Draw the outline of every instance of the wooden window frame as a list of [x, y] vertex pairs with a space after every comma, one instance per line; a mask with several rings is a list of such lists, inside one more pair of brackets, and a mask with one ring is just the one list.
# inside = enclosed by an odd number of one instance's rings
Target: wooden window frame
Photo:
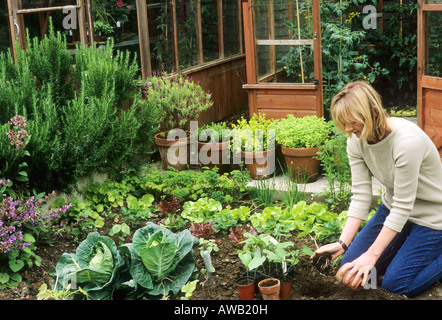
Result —
[[[218, 59], [204, 62], [201, 10], [201, 0], [195, 0], [196, 11], [195, 9], [196, 21], [195, 25], [196, 31], [197, 53], [197, 65], [180, 70], [178, 54], [178, 38], [176, 8], [176, 0], [170, 0], [172, 20], [171, 22], [172, 26], [173, 62], [173, 67], [175, 71], [184, 71], [191, 73], [206, 67], [211, 67], [215, 64], [230, 61], [239, 57], [244, 57], [243, 35], [242, 10], [241, 0], [236, 0], [237, 6], [237, 23], [238, 33], [237, 37], [238, 45], [238, 54], [225, 56], [224, 35], [223, 6], [223, 0], [216, 0], [216, 4], [218, 28]], [[146, 79], [149, 74], [153, 71], [151, 58], [149, 34], [149, 23], [147, 15], [148, 8], [146, 4], [146, 0], [137, 0], [138, 28], [140, 44], [140, 55], [142, 78]]]
[[37, 13], [42, 14], [46, 13], [48, 14], [53, 11], [61, 11], [65, 8], [74, 8], [77, 12], [80, 41], [83, 44], [93, 43], [93, 28], [89, 33], [89, 38], [87, 32], [86, 21], [90, 27], [94, 23], [90, 23], [91, 19], [90, 10], [90, 0], [76, 0], [76, 5], [57, 6], [25, 9], [21, 8], [22, 6], [21, 0], [7, 0], [7, 4], [9, 20], [9, 26], [11, 38], [11, 45], [14, 61], [16, 61], [16, 40], [22, 48], [26, 49], [26, 40], [24, 18], [24, 14]]

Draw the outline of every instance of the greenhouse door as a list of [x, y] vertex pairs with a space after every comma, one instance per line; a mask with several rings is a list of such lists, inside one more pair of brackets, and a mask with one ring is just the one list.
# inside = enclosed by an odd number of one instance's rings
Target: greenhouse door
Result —
[[418, 90], [417, 94], [418, 112], [418, 121], [419, 125], [429, 136], [435, 144], [442, 159], [442, 0], [418, 0], [418, 61]]
[[248, 90], [250, 116], [256, 113], [265, 113], [266, 117], [275, 119], [282, 118], [289, 114], [299, 117], [311, 115], [323, 116], [322, 79], [320, 12], [319, 0], [243, 0], [244, 34], [247, 74], [247, 83], [242, 87]]
[[[57, 12], [60, 26], [53, 25], [56, 31], [69, 30], [73, 31], [77, 34], [79, 39], [78, 43], [88, 44], [86, 25], [86, 20], [91, 25], [90, 15], [86, 16], [86, 12], [90, 12], [89, 7], [89, 0], [41, 0], [37, 1], [21, 0], [7, 0], [8, 10], [9, 25], [11, 40], [11, 50], [15, 60], [16, 58], [16, 40], [21, 48], [26, 48], [26, 24], [25, 15], [38, 15], [37, 19], [39, 23], [40, 32], [42, 39], [48, 28], [49, 15], [53, 12]], [[89, 32], [90, 36], [94, 32]], [[85, 7], [89, 8], [86, 11]]]

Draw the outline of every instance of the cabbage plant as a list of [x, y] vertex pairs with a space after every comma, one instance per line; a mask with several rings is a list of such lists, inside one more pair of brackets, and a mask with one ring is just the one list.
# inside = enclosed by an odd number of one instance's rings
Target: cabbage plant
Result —
[[190, 234], [188, 229], [176, 234], [161, 226], [148, 222], [145, 227], [138, 229], [134, 234], [133, 239], [133, 243], [123, 245], [120, 250], [128, 255], [131, 261], [129, 272], [133, 280], [125, 283], [132, 285], [132, 289], [152, 295], [169, 295], [170, 290], [176, 295], [182, 287], [186, 284], [196, 269], [194, 252], [193, 248], [199, 244], [198, 239]]
[[71, 288], [80, 287], [87, 293], [87, 298], [95, 300], [104, 299], [111, 299], [114, 290], [118, 287], [120, 276], [126, 265], [124, 257], [120, 252], [112, 239], [105, 236], [100, 236], [96, 231], [89, 234], [85, 240], [81, 242], [77, 248], [76, 253], [64, 253], [58, 262], [56, 268], [56, 281], [54, 281], [53, 289], [60, 290], [70, 285]]

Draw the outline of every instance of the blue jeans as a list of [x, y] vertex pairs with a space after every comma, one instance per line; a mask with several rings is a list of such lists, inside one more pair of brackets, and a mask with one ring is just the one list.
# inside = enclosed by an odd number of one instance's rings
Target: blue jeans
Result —
[[[442, 230], [436, 230], [407, 222], [401, 232], [397, 234], [381, 255], [378, 260], [375, 266], [377, 275], [384, 275], [382, 282], [382, 287], [391, 292], [398, 294], [402, 294], [412, 297], [422, 292], [434, 283], [442, 279]], [[382, 228], [384, 222], [390, 211], [383, 203], [375, 215], [371, 218], [359, 233], [349, 247], [342, 260], [341, 265], [354, 260], [367, 251], [368, 249], [376, 239]]]

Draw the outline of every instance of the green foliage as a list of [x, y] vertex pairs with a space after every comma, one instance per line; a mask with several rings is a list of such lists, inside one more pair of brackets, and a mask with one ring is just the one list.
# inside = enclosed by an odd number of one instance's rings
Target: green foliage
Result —
[[31, 268], [34, 266], [40, 266], [41, 261], [41, 257], [35, 253], [36, 248], [35, 246], [36, 240], [31, 233], [24, 233], [23, 236], [23, 241], [30, 243], [30, 245], [20, 250], [13, 249], [7, 254], [0, 254], [0, 290], [7, 288], [12, 288], [17, 287], [18, 283], [22, 281], [21, 271], [23, 271], [23, 268]]
[[209, 221], [213, 216], [222, 211], [222, 207], [221, 203], [213, 199], [209, 198], [199, 198], [196, 202], [190, 201], [185, 202], [183, 206], [183, 210], [181, 214], [182, 217], [196, 223], [201, 223], [204, 221]]
[[112, 106], [122, 106], [124, 101], [132, 98], [139, 99], [140, 94], [136, 95], [138, 85], [137, 81], [139, 69], [136, 55], [131, 57], [129, 51], [125, 51], [114, 50], [114, 44], [112, 39], [105, 47], [99, 50], [97, 48], [86, 46], [77, 47], [75, 54], [75, 68], [74, 77], [77, 87], [84, 85], [84, 93], [85, 97], [89, 97], [106, 98], [111, 90], [114, 96], [114, 101], [109, 101]]
[[194, 272], [195, 266], [195, 257], [193, 248], [199, 244], [198, 238], [192, 237], [188, 229], [176, 234], [165, 228], [149, 222], [145, 227], [137, 230], [133, 237], [133, 243], [122, 246], [121, 249], [130, 259], [130, 266], [129, 271], [134, 283], [129, 285], [136, 291], [153, 295], [168, 295], [170, 291], [177, 295], [180, 290], [188, 281]]
[[169, 198], [174, 194], [179, 201], [187, 201], [191, 200], [195, 201], [200, 198], [209, 197], [214, 199], [222, 203], [233, 202], [238, 202], [241, 198], [247, 194], [247, 184], [250, 180], [248, 173], [238, 170], [234, 170], [229, 173], [225, 173], [220, 175], [211, 170], [195, 171], [191, 170], [177, 171], [173, 169], [169, 169], [163, 172], [154, 166], [148, 166], [143, 173], [142, 177], [139, 182], [145, 192], [151, 193], [156, 198]]
[[[345, 221], [345, 212], [339, 215], [329, 211], [326, 205], [315, 202], [309, 205], [304, 201], [300, 201], [293, 208], [283, 209], [280, 207], [267, 207], [261, 212], [257, 212], [250, 217], [251, 225], [260, 233], [265, 232], [277, 236], [288, 236], [292, 232], [298, 232], [298, 238], [308, 234], [313, 233], [321, 239], [325, 239], [334, 235], [339, 235]], [[332, 222], [337, 224], [330, 228], [331, 224], [325, 225]]]
[[101, 236], [97, 233], [93, 231], [78, 247], [75, 253], [64, 253], [58, 262], [56, 268], [56, 274], [57, 280], [54, 284], [54, 290], [61, 291], [70, 283], [74, 282], [81, 287], [87, 294], [87, 299], [97, 300], [100, 299], [110, 299], [114, 291], [119, 284], [119, 279], [122, 270], [125, 265], [125, 259], [121, 254], [113, 240], [107, 237]]
[[56, 33], [53, 28], [52, 19], [49, 24], [49, 30], [48, 34], [42, 42], [36, 37], [31, 40], [28, 34], [27, 39], [26, 55], [29, 60], [31, 73], [36, 77], [37, 83], [46, 84], [50, 84], [51, 88], [52, 99], [55, 104], [60, 107], [64, 106], [70, 100], [74, 97], [74, 89], [71, 76], [73, 68], [73, 59], [67, 48], [66, 40], [62, 38], [61, 33]]
[[[42, 40], [28, 38], [27, 51], [18, 49], [16, 65], [10, 53], [0, 55], [0, 118], [5, 122], [17, 113], [27, 117], [29, 140], [27, 144], [27, 150], [31, 156], [26, 162], [28, 166], [28, 179], [30, 187], [45, 192], [55, 190], [72, 191], [79, 179], [100, 170], [115, 175], [129, 168], [139, 168], [146, 151], [151, 151], [153, 146], [153, 134], [158, 129], [159, 117], [141, 98], [141, 91], [138, 85], [138, 69], [136, 57], [130, 57], [129, 53], [115, 50], [112, 41], [102, 49], [91, 47], [78, 47], [73, 55], [68, 51], [65, 39], [60, 34], [55, 32], [50, 23], [49, 34]], [[19, 159], [7, 150], [7, 140], [3, 134], [0, 138], [0, 163], [7, 163], [6, 174], [16, 170]], [[132, 105], [120, 108], [125, 101], [131, 101]]]
[[235, 209], [225, 208], [219, 213], [212, 217], [211, 220], [213, 223], [213, 228], [218, 232], [224, 232], [228, 231], [232, 227], [239, 225], [237, 224], [248, 222], [250, 215], [250, 208], [246, 206], [241, 206]]
[[286, 117], [279, 120], [275, 120], [272, 127], [275, 131], [276, 140], [280, 145], [291, 148], [308, 148], [317, 147], [323, 144], [328, 138], [331, 132], [332, 122], [328, 122], [323, 118], [319, 118], [315, 115], [300, 117], [295, 117], [289, 113]]
[[160, 124], [159, 132], [168, 132], [173, 129], [189, 129], [190, 121], [198, 119], [201, 112], [207, 110], [212, 107], [213, 103], [211, 99], [211, 94], [205, 92], [200, 85], [192, 81], [189, 76], [181, 74], [168, 75], [164, 73], [161, 73], [156, 76], [149, 77], [145, 86], [144, 98], [149, 109], [154, 110], [159, 110]]
[[266, 118], [265, 114], [261, 113], [257, 114], [255, 113], [249, 121], [243, 117], [238, 120], [236, 124], [232, 124], [233, 134], [233, 141], [232, 150], [235, 152], [248, 151], [246, 152], [259, 151], [264, 151], [273, 149], [275, 145], [275, 134], [272, 125], [273, 121]]
[[341, 212], [347, 207], [351, 196], [351, 171], [346, 150], [347, 144], [347, 138], [345, 134], [341, 133], [334, 127], [333, 130], [333, 135], [323, 145], [318, 152], [318, 158], [321, 162], [321, 164], [328, 182], [321, 195], [325, 197], [325, 200], [331, 211], [336, 212]]
[[[389, 59], [395, 52], [392, 47], [384, 51], [385, 48], [381, 45], [382, 39], [372, 39], [371, 34], [377, 34], [375, 30], [367, 30], [362, 27], [362, 21], [365, 16], [358, 11], [358, 7], [362, 4], [372, 4], [376, 5], [376, 1], [355, 0], [344, 2], [321, 1], [321, 27], [323, 31], [321, 37], [323, 86], [325, 113], [328, 117], [329, 108], [331, 100], [346, 83], [357, 80], [363, 79], [372, 84], [379, 83], [395, 72], [397, 66]], [[314, 73], [311, 69], [313, 62], [313, 47], [303, 46], [296, 46], [291, 48], [288, 54], [282, 57], [280, 62], [284, 64], [284, 68], [288, 76], [294, 77], [300, 82], [299, 76], [300, 64], [299, 54], [302, 53], [306, 82], [313, 82]], [[312, 39], [311, 31], [312, 17], [307, 13], [312, 11], [311, 2], [302, 2], [299, 9], [308, 17], [300, 28], [301, 34], [306, 39]], [[374, 58], [365, 50], [367, 45], [376, 44], [375, 50], [383, 51], [383, 55]], [[298, 35], [298, 25], [287, 21], [286, 26], [294, 35]], [[388, 38], [395, 37], [390, 34]]]
[[[417, 76], [417, 5], [416, 1], [407, 2], [400, 2], [385, 3], [382, 11], [384, 15], [389, 14], [388, 25], [384, 24], [383, 30], [378, 29], [372, 30], [366, 33], [366, 41], [370, 44], [376, 44], [376, 46], [362, 46], [360, 52], [367, 57], [370, 64], [379, 62], [383, 68], [389, 71], [383, 73], [379, 80], [374, 83], [374, 86], [384, 99], [384, 106], [389, 109], [399, 106], [402, 108], [416, 108]], [[428, 56], [436, 59], [437, 50]], [[430, 33], [437, 38], [439, 33], [437, 31]]]
[[204, 125], [198, 128], [198, 141], [203, 142], [208, 142], [219, 143], [225, 140], [227, 141], [231, 139], [230, 130], [225, 122], [220, 123], [216, 123], [212, 122], [212, 123]]

